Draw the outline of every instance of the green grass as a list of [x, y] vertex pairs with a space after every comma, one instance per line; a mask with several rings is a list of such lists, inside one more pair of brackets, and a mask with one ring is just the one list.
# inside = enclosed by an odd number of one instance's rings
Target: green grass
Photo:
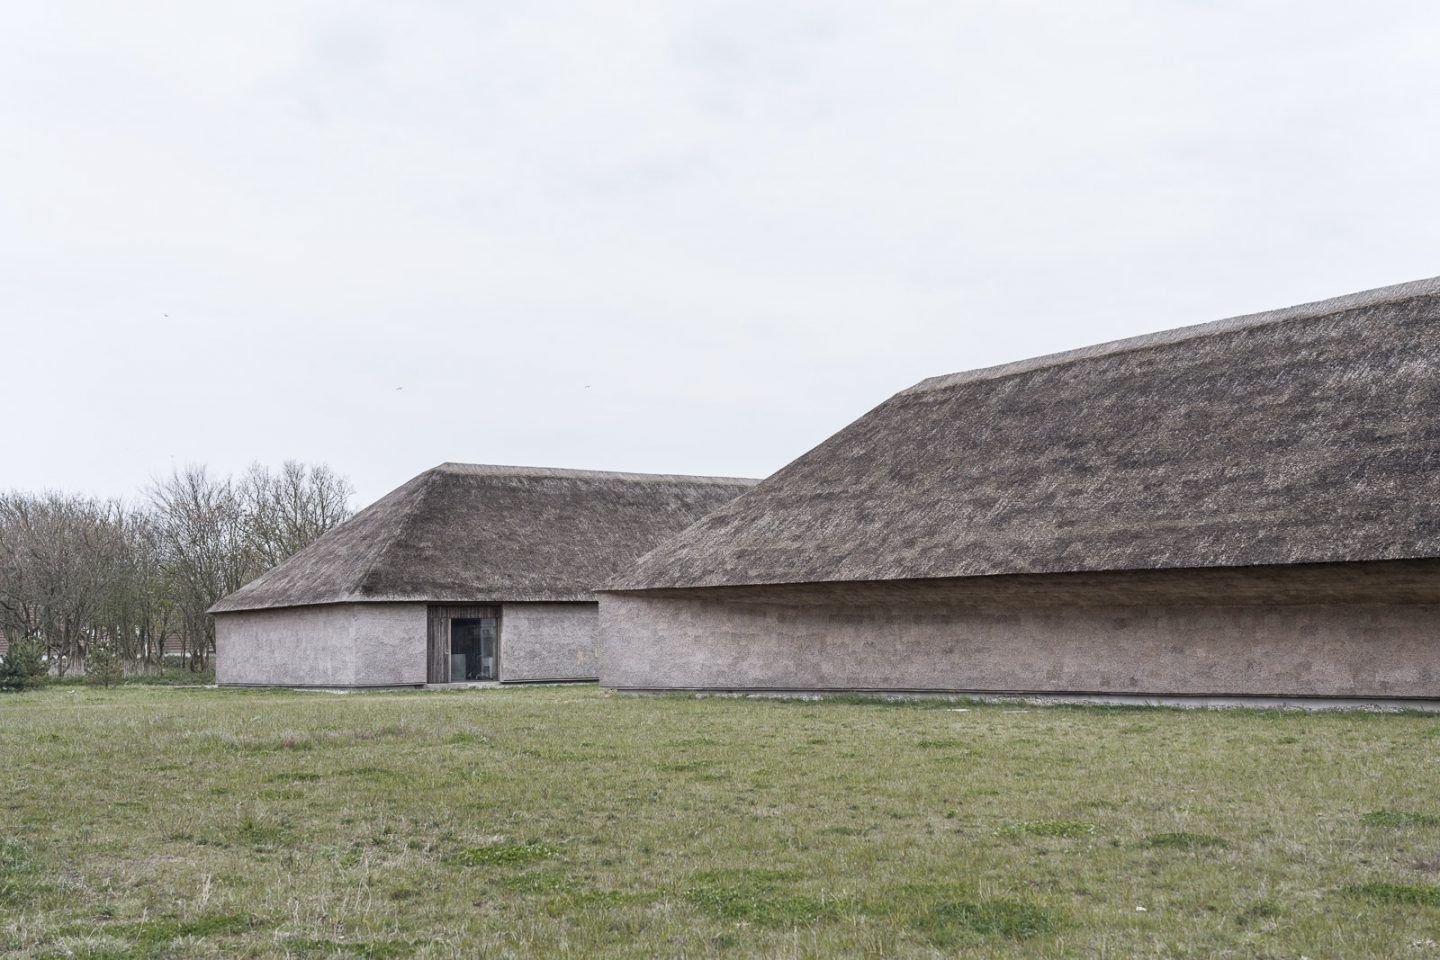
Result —
[[1003, 899], [972, 900], [962, 893], [949, 895], [931, 890], [929, 901], [911, 918], [909, 926], [936, 947], [952, 950], [963, 945], [993, 946], [996, 939], [1017, 941], [1050, 933], [1060, 924], [1054, 911], [1023, 900]]
[[[125, 686], [196, 686], [213, 685], [215, 681], [214, 669], [202, 671], [191, 671], [187, 669], [168, 666], [157, 672], [127, 674], [117, 682]], [[87, 685], [87, 677], [79, 674], [71, 674], [64, 677], [46, 677], [45, 685], [58, 687]]]
[[1190, 850], [1226, 846], [1224, 838], [1207, 834], [1201, 834], [1184, 831], [1174, 831], [1155, 834], [1145, 838], [1142, 845], [1153, 848], [1166, 848]]
[[1380, 810], [1367, 813], [1364, 818], [1365, 823], [1373, 826], [1384, 827], [1422, 827], [1429, 828], [1440, 827], [1440, 815], [1403, 811]]
[[1382, 903], [1391, 904], [1423, 905], [1440, 908], [1440, 886], [1424, 884], [1410, 884], [1381, 881], [1372, 881], [1347, 887], [1347, 893]]
[[554, 855], [554, 850], [540, 842], [521, 843], [495, 843], [478, 847], [470, 847], [459, 851], [451, 858], [452, 862], [470, 866], [499, 864], [510, 865], [526, 863], [546, 858]]
[[101, 958], [820, 957], [1420, 957], [1440, 935], [1440, 810], [1433, 785], [1440, 756], [1440, 716], [1061, 708], [839, 698], [823, 701], [619, 697], [587, 686], [353, 696], [132, 686], [108, 690], [60, 685], [0, 698], [0, 956]]
[[1022, 836], [1077, 838], [1094, 834], [1098, 828], [1094, 822], [1069, 819], [1053, 819], [1047, 820], [1024, 821], [1007, 825], [998, 831], [999, 836], [1018, 837]]

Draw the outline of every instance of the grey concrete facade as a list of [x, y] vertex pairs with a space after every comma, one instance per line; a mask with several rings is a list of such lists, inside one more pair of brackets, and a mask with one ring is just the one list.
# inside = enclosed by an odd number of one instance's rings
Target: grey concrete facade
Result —
[[324, 687], [350, 687], [416, 685], [426, 682], [426, 604], [413, 603], [350, 603], [246, 611], [216, 614], [216, 655], [217, 683], [224, 685], [270, 685]]
[[858, 604], [709, 599], [696, 590], [689, 597], [610, 593], [601, 597], [602, 685], [625, 690], [974, 692], [1256, 697], [1440, 698], [1440, 603], [1228, 605], [1223, 604], [960, 606], [872, 602]]
[[[337, 688], [424, 685], [427, 681], [427, 605], [419, 603], [344, 603], [216, 614], [216, 663], [218, 684]], [[598, 676], [597, 640], [599, 616], [597, 603], [525, 603], [500, 604], [500, 682], [595, 680]]]
[[594, 680], [598, 678], [597, 638], [599, 629], [598, 603], [538, 603], [507, 603], [502, 606], [500, 638], [500, 682], [529, 682], [563, 680]]

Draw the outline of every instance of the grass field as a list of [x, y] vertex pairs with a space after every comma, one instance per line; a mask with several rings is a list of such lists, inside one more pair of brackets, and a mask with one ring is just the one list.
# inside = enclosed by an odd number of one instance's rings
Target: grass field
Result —
[[1440, 717], [825, 701], [629, 698], [586, 687], [349, 695], [187, 689], [62, 687], [0, 698], [0, 955], [19, 957], [265, 957], [454, 958], [519, 956], [1224, 957], [1440, 957]]

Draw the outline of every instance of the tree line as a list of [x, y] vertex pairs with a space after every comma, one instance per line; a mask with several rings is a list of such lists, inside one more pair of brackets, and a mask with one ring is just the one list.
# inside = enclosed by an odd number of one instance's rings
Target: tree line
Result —
[[207, 608], [303, 547], [349, 516], [353, 486], [329, 467], [288, 461], [276, 470], [257, 464], [237, 476], [218, 476], [203, 466], [180, 467], [151, 485], [139, 499], [104, 498], [54, 491], [0, 493], [0, 632], [11, 647], [40, 649], [52, 674], [82, 669], [92, 650], [145, 671], [162, 667], [167, 637], [177, 637], [189, 669], [207, 671], [214, 651], [214, 625]]

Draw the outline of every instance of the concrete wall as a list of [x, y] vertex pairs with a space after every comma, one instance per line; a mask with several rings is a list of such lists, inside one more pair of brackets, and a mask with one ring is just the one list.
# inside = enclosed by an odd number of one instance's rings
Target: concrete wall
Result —
[[336, 687], [424, 684], [426, 677], [426, 605], [385, 602], [312, 606], [218, 614], [216, 618], [216, 680], [221, 684]]
[[602, 594], [603, 685], [622, 689], [845, 690], [1114, 693], [1119, 694], [1440, 698], [1440, 604], [1210, 606], [1204, 605], [972, 607], [902, 604], [770, 603]]
[[598, 678], [597, 640], [599, 616], [597, 603], [505, 603], [502, 608], [501, 623], [500, 678], [502, 682], [553, 680], [592, 680]]

